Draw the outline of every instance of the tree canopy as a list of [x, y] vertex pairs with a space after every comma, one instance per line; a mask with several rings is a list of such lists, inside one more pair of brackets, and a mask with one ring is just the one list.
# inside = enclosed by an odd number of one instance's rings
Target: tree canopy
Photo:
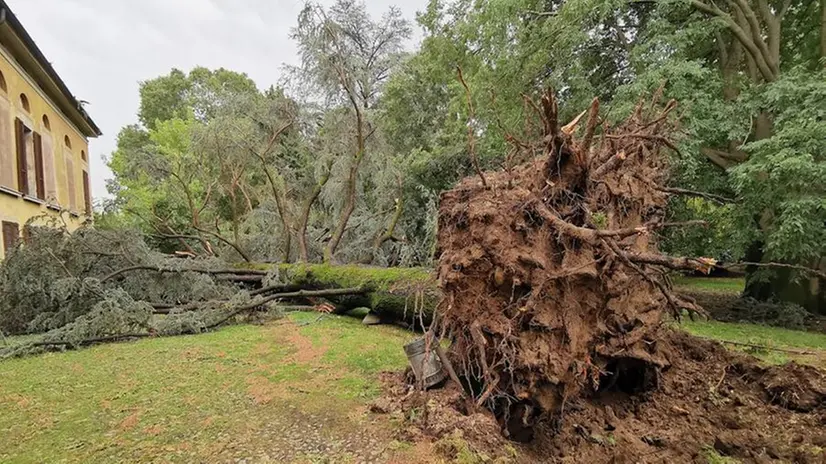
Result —
[[340, 0], [329, 7], [307, 3], [290, 34], [300, 51], [300, 65], [285, 68], [280, 87], [261, 90], [248, 76], [227, 69], [176, 71], [141, 84], [138, 123], [123, 128], [109, 163], [116, 175], [109, 188], [117, 199], [109, 214], [140, 227], [163, 249], [249, 260], [366, 262], [387, 265], [426, 264], [434, 257], [435, 209], [439, 194], [473, 171], [472, 154], [484, 169], [507, 167], [527, 159], [512, 143], [535, 138], [541, 129], [530, 101], [549, 87], [557, 91], [562, 119], [571, 120], [597, 96], [608, 121], [624, 119], [642, 99], [661, 94], [661, 101], [676, 100], [672, 187], [697, 194], [674, 199], [668, 210], [675, 220], [706, 219], [708, 228], [663, 231], [662, 247], [670, 253], [713, 257], [726, 262], [749, 261], [747, 294], [758, 298], [790, 300], [817, 312], [826, 310], [822, 279], [804, 268], [826, 270], [826, 0], [507, 0], [432, 0], [415, 18], [425, 35], [415, 50], [407, 50], [412, 25], [393, 7], [380, 17], [371, 17], [360, 0]]

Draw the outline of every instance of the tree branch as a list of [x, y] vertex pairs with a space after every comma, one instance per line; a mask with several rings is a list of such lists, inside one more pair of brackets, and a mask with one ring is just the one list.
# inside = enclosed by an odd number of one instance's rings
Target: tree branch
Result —
[[223, 242], [231, 247], [237, 251], [246, 262], [253, 262], [249, 256], [238, 244], [231, 241], [225, 238], [218, 233], [214, 232], [198, 227], [193, 226], [193, 228], [199, 231], [213, 236], [217, 239]]
[[[767, 44], [763, 38], [763, 32], [759, 21], [755, 12], [751, 7], [746, 0], [728, 0], [731, 2], [733, 1], [736, 6], [743, 14], [749, 26], [751, 34], [751, 40], [755, 43], [763, 57], [764, 60], [771, 70], [775, 78], [779, 73], [779, 65], [774, 58]], [[768, 10], [766, 21], [771, 31], [771, 24], [774, 20], [773, 16]], [[758, 0], [758, 3], [766, 1], [764, 0]], [[770, 41], [773, 35], [769, 33]]]
[[101, 279], [102, 283], [110, 280], [123, 274], [135, 271], [144, 270], [159, 272], [161, 273], [176, 272], [180, 273], [185, 272], [189, 272], [216, 275], [225, 275], [229, 274], [236, 275], [254, 275], [263, 276], [267, 275], [267, 271], [256, 270], [238, 269], [211, 270], [197, 269], [179, 269], [163, 268], [159, 266], [145, 265], [137, 265], [121, 269], [113, 272]]
[[704, 198], [722, 205], [738, 202], [736, 200], [723, 196], [710, 193], [691, 190], [673, 187], [657, 187], [657, 190], [678, 195], [684, 195]]
[[748, 33], [729, 15], [721, 10], [716, 5], [711, 6], [699, 0], [691, 0], [690, 4], [696, 9], [707, 14], [718, 17], [723, 20], [727, 27], [732, 33], [743, 45], [754, 59], [764, 79], [768, 82], [774, 81], [776, 77], [764, 58], [764, 56], [754, 41], [750, 37]]
[[479, 165], [478, 159], [476, 154], [475, 145], [474, 129], [475, 117], [471, 93], [469, 87], [464, 79], [461, 67], [457, 66], [458, 78], [465, 90], [467, 103], [469, 110], [468, 133], [468, 142], [471, 159], [474, 169], [479, 176], [484, 187], [487, 188], [487, 181]]
[[805, 266], [773, 262], [764, 263], [752, 262], [739, 262], [735, 264], [727, 266], [720, 266], [725, 269], [732, 268], [739, 266], [750, 266], [774, 268], [781, 268], [797, 270], [809, 274], [816, 276], [822, 279], [826, 280], [826, 272], [815, 269]]

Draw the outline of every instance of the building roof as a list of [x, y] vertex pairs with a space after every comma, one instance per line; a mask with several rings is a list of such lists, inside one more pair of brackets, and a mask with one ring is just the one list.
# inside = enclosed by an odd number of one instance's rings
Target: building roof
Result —
[[97, 137], [102, 135], [101, 131], [69, 89], [9, 7], [4, 0], [0, 0], [0, 41], [12, 54], [26, 71], [32, 76], [42, 89], [86, 137]]

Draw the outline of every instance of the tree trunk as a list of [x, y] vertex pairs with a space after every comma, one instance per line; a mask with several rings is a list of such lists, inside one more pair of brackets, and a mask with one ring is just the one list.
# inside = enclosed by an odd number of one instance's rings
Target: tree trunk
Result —
[[358, 104], [353, 99], [353, 104], [356, 117], [356, 135], [357, 149], [352, 161], [347, 178], [345, 203], [338, 224], [325, 252], [324, 262], [331, 262], [346, 230], [347, 225], [356, 205], [358, 173], [365, 154], [365, 142], [364, 121], [363, 116]]
[[316, 184], [310, 194], [306, 199], [303, 205], [298, 227], [297, 236], [299, 244], [300, 258], [302, 262], [309, 262], [309, 250], [306, 237], [309, 218], [313, 205], [319, 196], [323, 188], [330, 178], [330, 170], [328, 166], [328, 170]]
[[[826, 280], [813, 276], [801, 276], [795, 269], [775, 268], [768, 268], [757, 266], [746, 266], [746, 285], [743, 293], [743, 297], [749, 297], [762, 301], [771, 301], [786, 302], [796, 304], [815, 314], [826, 315]], [[757, 241], [751, 244], [746, 253], [746, 261], [751, 262], [764, 262], [765, 255], [762, 242]], [[813, 263], [815, 269], [826, 269], [826, 258], [821, 258], [818, 263]]]
[[294, 285], [309, 289], [330, 289], [358, 287], [368, 289], [365, 295], [350, 295], [328, 298], [337, 306], [339, 313], [362, 307], [368, 308], [384, 320], [390, 322], [404, 322], [411, 325], [426, 326], [431, 322], [436, 307], [441, 297], [441, 293], [431, 271], [424, 268], [384, 268], [352, 265], [306, 264], [283, 264], [278, 266], [288, 285]]
[[291, 262], [291, 258], [292, 236], [293, 234], [291, 222], [289, 218], [289, 213], [287, 209], [286, 200], [282, 195], [275, 180], [275, 176], [271, 172], [269, 168], [264, 163], [262, 158], [263, 169], [270, 185], [282, 224], [285, 240], [283, 262], [287, 263]]

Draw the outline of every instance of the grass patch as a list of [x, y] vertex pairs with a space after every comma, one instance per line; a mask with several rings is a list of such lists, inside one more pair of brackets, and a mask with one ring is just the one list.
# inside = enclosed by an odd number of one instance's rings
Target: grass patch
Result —
[[826, 350], [826, 334], [793, 330], [745, 323], [729, 323], [713, 321], [694, 321], [686, 320], [680, 324], [682, 328], [695, 335], [718, 340], [757, 344], [784, 348]]
[[[77, 351], [0, 361], [0, 463], [79, 462], [141, 462], [154, 459], [166, 462], [205, 462], [226, 461], [224, 454], [241, 443], [251, 449], [275, 447], [269, 438], [256, 443], [258, 434], [295, 415], [295, 411], [325, 415], [325, 433], [345, 435], [372, 425], [352, 422], [362, 420], [354, 411], [365, 411], [366, 403], [380, 393], [379, 372], [404, 368], [406, 361], [401, 345], [416, 335], [393, 327], [364, 328], [354, 318], [298, 313], [267, 326], [235, 326], [202, 335], [162, 338], [98, 346]], [[289, 341], [298, 334], [308, 338], [312, 348], [327, 346], [323, 354], [316, 357], [299, 355], [299, 344]]]
[[677, 326], [692, 334], [705, 338], [728, 342], [744, 343], [797, 351], [812, 351], [813, 355], [799, 355], [772, 350], [740, 346], [726, 345], [731, 348], [747, 352], [771, 364], [784, 364], [792, 360], [821, 367], [826, 367], [826, 334], [802, 331], [745, 323], [730, 323], [715, 321], [691, 321], [686, 319]]
[[679, 276], [673, 279], [674, 286], [680, 289], [696, 291], [733, 294], [741, 294], [745, 287], [745, 279], [740, 277], [736, 278], [695, 277]]
[[703, 454], [708, 464], [740, 464], [741, 462], [739, 460], [719, 454], [714, 448], [710, 446], [706, 446], [703, 450]]

